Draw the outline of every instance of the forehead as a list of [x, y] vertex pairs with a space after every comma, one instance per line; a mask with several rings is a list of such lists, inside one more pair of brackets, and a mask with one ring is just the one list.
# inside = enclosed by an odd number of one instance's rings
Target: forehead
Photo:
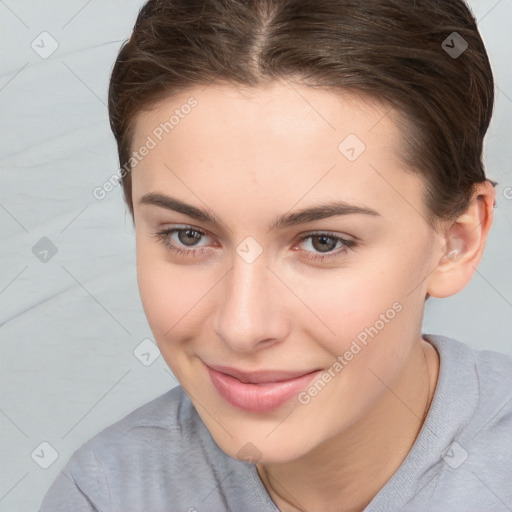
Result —
[[182, 189], [189, 198], [191, 191], [203, 194], [243, 199], [245, 206], [259, 203], [263, 195], [291, 208], [299, 200], [342, 199], [346, 201], [372, 203], [392, 209], [405, 197], [422, 204], [423, 184], [419, 177], [409, 172], [402, 161], [403, 141], [397, 113], [385, 104], [347, 92], [342, 94], [286, 82], [273, 82], [254, 89], [215, 85], [193, 88], [160, 102], [153, 110], [141, 113], [136, 117], [132, 149], [136, 151], [151, 139], [155, 145], [133, 171], [134, 200], [148, 192]]
[[[255, 88], [215, 84], [204, 87], [194, 87], [159, 102], [152, 110], [138, 113], [134, 121], [134, 145], [149, 132], [156, 131], [161, 124], [169, 123], [162, 136], [171, 135], [178, 140], [181, 132], [186, 132], [187, 138], [194, 134], [197, 138], [215, 132], [217, 139], [235, 130], [238, 140], [256, 135], [273, 140], [277, 137], [282, 145], [284, 141], [287, 146], [304, 142], [304, 138], [309, 139], [312, 146], [319, 138], [326, 144], [331, 143], [337, 146], [336, 141], [345, 131], [350, 130], [364, 140], [370, 139], [371, 133], [379, 124], [378, 136], [386, 135], [386, 142], [393, 142], [393, 146], [400, 147], [402, 138], [397, 126], [398, 114], [389, 104], [380, 102], [369, 96], [362, 96], [352, 92], [321, 89], [281, 80], [265, 83]], [[202, 144], [206, 151], [209, 140], [205, 139]]]

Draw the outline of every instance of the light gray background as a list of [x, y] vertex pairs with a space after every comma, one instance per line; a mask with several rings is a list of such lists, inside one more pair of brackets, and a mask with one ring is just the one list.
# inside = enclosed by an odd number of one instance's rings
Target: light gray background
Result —
[[[128, 37], [142, 0], [0, 0], [1, 75], [0, 80], [1, 135], [0, 142], [1, 183], [0, 210], [1, 235], [0, 314], [1, 335], [0, 404], [0, 511], [21, 512], [36, 510], [45, 491], [73, 452], [83, 442], [136, 407], [178, 384], [160, 357], [147, 367], [132, 352], [144, 339], [152, 337], [141, 307], [136, 283], [133, 230], [118, 187], [99, 202], [91, 195], [94, 187], [102, 185], [118, 168], [115, 144], [108, 125], [106, 96], [109, 73], [121, 41]], [[484, 146], [487, 176], [499, 182], [495, 222], [482, 263], [469, 287], [453, 298], [429, 301], [423, 331], [451, 336], [476, 347], [512, 353], [512, 279], [511, 275], [512, 231], [512, 142], [512, 69], [510, 65], [512, 0], [470, 0], [491, 59], [497, 85], [496, 113]], [[31, 250], [42, 237], [48, 237], [59, 251], [44, 264]], [[38, 37], [45, 30], [60, 45], [50, 57], [44, 59], [30, 47], [34, 40], [39, 52], [49, 51], [51, 40]], [[59, 456], [47, 469], [42, 469], [57, 455], [42, 441], [50, 444]]]

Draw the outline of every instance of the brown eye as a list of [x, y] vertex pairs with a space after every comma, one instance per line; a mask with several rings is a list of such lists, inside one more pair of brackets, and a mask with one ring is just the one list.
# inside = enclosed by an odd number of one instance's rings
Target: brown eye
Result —
[[356, 247], [357, 243], [356, 240], [346, 239], [337, 235], [325, 232], [318, 232], [316, 233], [311, 233], [301, 238], [301, 242], [303, 246], [301, 253], [305, 259], [317, 262], [322, 262], [335, 259], [340, 258], [347, 254], [350, 249]]
[[312, 245], [314, 249], [320, 252], [328, 252], [333, 250], [336, 246], [338, 242], [338, 239], [324, 234], [319, 235], [314, 235], [311, 237]]
[[196, 231], [192, 229], [181, 229], [176, 231], [178, 238], [179, 242], [186, 246], [191, 246], [195, 245], [195, 243], [199, 241], [203, 235], [203, 234]]

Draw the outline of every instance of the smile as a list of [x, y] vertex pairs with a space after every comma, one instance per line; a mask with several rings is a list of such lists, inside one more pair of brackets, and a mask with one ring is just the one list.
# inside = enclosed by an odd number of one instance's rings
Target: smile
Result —
[[322, 370], [295, 372], [279, 371], [245, 372], [231, 368], [215, 366], [215, 368], [205, 365], [213, 385], [222, 398], [233, 406], [246, 411], [259, 413], [268, 412], [276, 409], [301, 392]]

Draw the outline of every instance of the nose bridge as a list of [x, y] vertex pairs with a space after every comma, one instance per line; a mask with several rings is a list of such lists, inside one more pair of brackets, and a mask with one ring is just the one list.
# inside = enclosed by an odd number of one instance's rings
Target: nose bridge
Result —
[[251, 351], [260, 343], [278, 339], [283, 335], [284, 321], [277, 299], [275, 291], [275, 285], [272, 281], [272, 274], [267, 267], [264, 259], [260, 258], [252, 262], [248, 262], [235, 253], [231, 270], [225, 277], [217, 310], [214, 328], [218, 336], [234, 351]]

